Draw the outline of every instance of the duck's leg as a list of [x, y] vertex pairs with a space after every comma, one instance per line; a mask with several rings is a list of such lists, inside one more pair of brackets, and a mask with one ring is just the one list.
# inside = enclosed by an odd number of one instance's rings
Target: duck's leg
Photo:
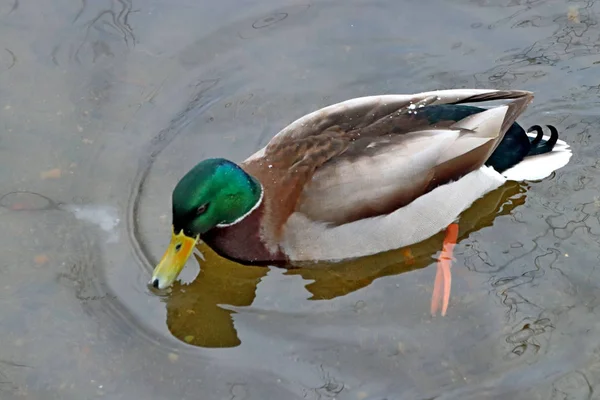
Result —
[[431, 314], [435, 316], [441, 304], [441, 315], [445, 316], [447, 309], [450, 295], [451, 283], [451, 264], [453, 256], [453, 250], [458, 237], [458, 224], [454, 223], [447, 227], [446, 234], [444, 239], [442, 253], [438, 259], [436, 275], [432, 297], [431, 306]]

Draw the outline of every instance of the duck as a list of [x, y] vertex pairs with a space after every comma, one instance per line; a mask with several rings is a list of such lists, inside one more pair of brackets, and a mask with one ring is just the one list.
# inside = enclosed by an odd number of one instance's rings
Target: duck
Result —
[[547, 124], [548, 136], [539, 124], [525, 130], [517, 121], [534, 98], [533, 93], [525, 90], [451, 89], [409, 94], [387, 94], [355, 98], [327, 106], [299, 118], [278, 132], [266, 145], [239, 164], [223, 158], [211, 158], [200, 161], [177, 182], [172, 193], [172, 229], [170, 243], [153, 272], [149, 285], [159, 290], [168, 288], [178, 277], [197, 244], [203, 242], [220, 256], [241, 264], [295, 268], [359, 258], [396, 249], [406, 248], [445, 231], [445, 239], [438, 259], [430, 312], [445, 315], [449, 302], [453, 253], [459, 230], [459, 216], [478, 199], [509, 181], [542, 180], [567, 164], [572, 154], [569, 145], [558, 137], [558, 129]]

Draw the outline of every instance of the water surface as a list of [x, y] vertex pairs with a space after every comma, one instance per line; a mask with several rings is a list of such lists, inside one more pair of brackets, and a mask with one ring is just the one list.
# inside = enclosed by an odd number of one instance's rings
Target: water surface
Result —
[[[103, 0], [59, 0], [42, 3], [11, 1], [0, 4], [0, 115], [3, 122], [0, 138], [2, 289], [0, 300], [0, 398], [5, 399], [367, 399], [593, 399], [600, 382], [600, 325], [597, 311], [600, 247], [598, 159], [600, 35], [596, 2], [533, 1], [273, 1], [229, 0], [220, 2]], [[169, 296], [156, 296], [146, 286], [153, 263], [159, 258], [170, 235], [170, 193], [179, 178], [203, 157], [225, 157], [239, 162], [262, 146], [282, 127], [314, 109], [355, 96], [465, 87], [527, 89], [537, 95], [520, 122], [526, 124], [555, 124], [574, 151], [570, 164], [541, 182], [508, 183], [479, 201], [461, 217], [460, 243], [456, 246], [452, 296], [447, 317], [431, 318], [429, 304], [442, 235], [414, 246], [412, 263], [397, 251], [318, 270], [285, 270], [239, 266], [221, 259], [204, 246], [204, 261], [192, 261]]]

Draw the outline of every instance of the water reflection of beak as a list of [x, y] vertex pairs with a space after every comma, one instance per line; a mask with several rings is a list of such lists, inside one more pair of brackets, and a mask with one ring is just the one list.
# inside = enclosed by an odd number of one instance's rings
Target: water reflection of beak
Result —
[[177, 278], [191, 255], [199, 237], [190, 237], [184, 234], [182, 229], [177, 235], [173, 229], [170, 243], [161, 260], [154, 270], [152, 276], [150, 283], [154, 288], [160, 289], [164, 289], [170, 286]]

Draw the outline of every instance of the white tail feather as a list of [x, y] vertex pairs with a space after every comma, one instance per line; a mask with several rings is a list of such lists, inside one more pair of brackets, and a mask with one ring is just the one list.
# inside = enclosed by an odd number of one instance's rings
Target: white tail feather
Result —
[[[567, 143], [562, 140], [558, 140], [551, 152], [543, 154], [525, 157], [522, 161], [513, 167], [501, 173], [506, 179], [515, 181], [532, 180], [540, 180], [545, 178], [568, 163], [572, 155], [570, 147]], [[526, 133], [530, 137], [536, 137], [536, 133]], [[548, 136], [542, 136], [545, 142], [551, 138]]]

